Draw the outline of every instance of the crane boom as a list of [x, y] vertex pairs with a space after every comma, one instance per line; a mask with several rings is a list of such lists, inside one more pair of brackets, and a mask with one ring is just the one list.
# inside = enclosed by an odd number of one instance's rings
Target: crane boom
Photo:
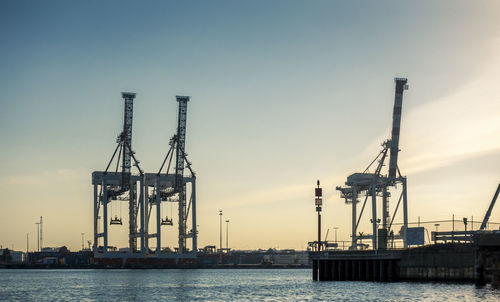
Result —
[[175, 191], [180, 193], [183, 189], [184, 184], [183, 181], [184, 164], [185, 146], [186, 126], [187, 112], [187, 103], [190, 99], [189, 96], [176, 96], [177, 101], [179, 104], [178, 118], [177, 137], [176, 151], [175, 184]]
[[125, 102], [124, 105], [124, 120], [123, 131], [120, 138], [123, 144], [122, 167], [122, 184], [123, 190], [127, 190], [130, 184], [131, 166], [131, 161], [132, 131], [133, 109], [133, 100], [135, 99], [136, 93], [124, 92], [123, 91], [122, 96]]
[[392, 135], [390, 149], [389, 175], [389, 178], [394, 179], [396, 176], [397, 167], [397, 163], [399, 148], [399, 141], [401, 118], [403, 94], [403, 90], [407, 89], [407, 78], [395, 78], [396, 85], [395, 90], [395, 97], [393, 114], [393, 118]]
[[500, 192], [500, 184], [499, 184], [492, 200], [487, 211], [480, 227], [480, 230], [484, 230], [485, 229], [493, 208]]

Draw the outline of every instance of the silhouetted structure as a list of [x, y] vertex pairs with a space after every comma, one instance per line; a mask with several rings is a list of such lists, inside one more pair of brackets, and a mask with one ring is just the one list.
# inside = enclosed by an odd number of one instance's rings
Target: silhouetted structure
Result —
[[[131, 259], [152, 258], [195, 259], [197, 250], [195, 174], [192, 169], [185, 150], [187, 110], [188, 96], [176, 96], [179, 106], [177, 126], [177, 132], [170, 140], [170, 149], [157, 173], [144, 173], [140, 167], [132, 149], [132, 136], [133, 102], [137, 94], [124, 91], [122, 96], [124, 100], [124, 120], [123, 129], [117, 140], [117, 146], [105, 170], [92, 172], [92, 181], [94, 188], [94, 245], [93, 249], [96, 263], [107, 263], [105, 259]], [[178, 203], [178, 246], [173, 253], [170, 249], [163, 249], [161, 242], [162, 226], [170, 226], [174, 224], [173, 217], [161, 218], [167, 213], [162, 213], [162, 202]], [[126, 201], [129, 208], [128, 214], [129, 228], [129, 248], [117, 251], [109, 246], [109, 238], [108, 225], [119, 226], [123, 224], [121, 214], [121, 201]], [[156, 233], [150, 233], [150, 219], [153, 209], [156, 213]], [[152, 253], [149, 242], [151, 238], [156, 238], [156, 252]], [[175, 162], [174, 173], [170, 172], [170, 166], [175, 152]], [[139, 173], [131, 174], [132, 161]], [[190, 176], [184, 176], [184, 170], [185, 166], [190, 170]], [[116, 156], [116, 165], [114, 171], [109, 170]], [[113, 208], [120, 208], [120, 216], [115, 212], [113, 217]], [[187, 238], [192, 240], [191, 250], [187, 245]], [[161, 171], [168, 159], [168, 164], [165, 172]], [[107, 211], [111, 204], [111, 216]], [[140, 237], [140, 247], [136, 244]], [[122, 160], [120, 169], [120, 156]], [[191, 229], [187, 231], [190, 223]], [[188, 219], [191, 213], [191, 221]]]
[[[341, 192], [341, 197], [345, 199], [346, 203], [352, 205], [352, 240], [351, 249], [355, 250], [359, 248], [365, 249], [367, 245], [359, 246], [357, 241], [362, 238], [372, 238], [372, 249], [386, 249], [389, 238], [393, 240], [399, 238], [403, 239], [404, 247], [408, 247], [407, 230], [408, 232], [408, 217], [406, 177], [402, 176], [399, 170], [397, 163], [399, 148], [399, 139], [403, 96], [403, 92], [407, 87], [407, 78], [395, 78], [395, 97], [393, 113], [392, 136], [390, 140], [385, 141], [382, 145], [383, 148], [377, 156], [362, 173], [355, 173], [347, 177], [346, 185], [335, 188]], [[369, 196], [372, 196], [372, 216], [371, 220], [372, 226], [372, 235], [358, 235], [358, 226], [361, 220]], [[398, 183], [402, 185], [402, 192], [391, 219], [389, 212], [389, 198], [390, 196], [389, 187], [395, 187]], [[402, 198], [403, 202], [403, 219], [404, 223], [400, 234], [395, 236], [391, 229], [394, 219], [400, 204]], [[379, 219], [377, 213], [377, 196], [382, 196], [382, 220]], [[358, 196], [362, 194], [366, 195], [359, 216], [357, 213]], [[388, 174], [382, 174], [382, 170], [388, 152], [390, 156]], [[378, 164], [373, 172], [369, 172], [370, 167], [378, 160]], [[377, 226], [381, 224], [380, 228]]]

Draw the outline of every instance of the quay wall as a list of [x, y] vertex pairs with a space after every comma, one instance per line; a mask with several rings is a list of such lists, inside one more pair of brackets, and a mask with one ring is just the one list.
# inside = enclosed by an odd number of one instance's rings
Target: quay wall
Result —
[[474, 248], [472, 244], [439, 244], [428, 246], [409, 249], [403, 253], [397, 263], [398, 269], [398, 277], [400, 280], [445, 281], [474, 281]]
[[474, 265], [475, 261], [474, 246], [470, 244], [453, 244], [440, 244], [407, 249], [379, 251], [337, 251], [311, 252], [311, 258], [313, 262], [313, 280], [326, 281], [375, 281], [388, 282], [408, 280], [421, 281], [474, 281]]

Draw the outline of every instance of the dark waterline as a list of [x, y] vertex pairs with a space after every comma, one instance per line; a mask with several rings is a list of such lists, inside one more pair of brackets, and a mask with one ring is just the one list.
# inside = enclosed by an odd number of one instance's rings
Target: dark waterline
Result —
[[475, 288], [472, 284], [422, 283], [409, 283], [405, 282], [391, 283], [351, 282], [312, 282], [310, 270], [296, 269], [279, 270], [273, 269], [228, 269], [224, 270], [206, 269], [204, 270], [0, 270], [0, 301], [175, 301], [500, 301], [500, 291], [489, 288]]

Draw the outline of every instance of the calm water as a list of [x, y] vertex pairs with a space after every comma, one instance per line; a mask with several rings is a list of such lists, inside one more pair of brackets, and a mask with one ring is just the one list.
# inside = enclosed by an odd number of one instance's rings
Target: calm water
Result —
[[267, 270], [263, 269], [247, 270], [226, 270], [0, 270], [0, 301], [179, 301], [500, 301], [500, 291], [489, 288], [477, 289], [471, 284], [417, 283], [325, 282], [312, 282], [310, 270]]

